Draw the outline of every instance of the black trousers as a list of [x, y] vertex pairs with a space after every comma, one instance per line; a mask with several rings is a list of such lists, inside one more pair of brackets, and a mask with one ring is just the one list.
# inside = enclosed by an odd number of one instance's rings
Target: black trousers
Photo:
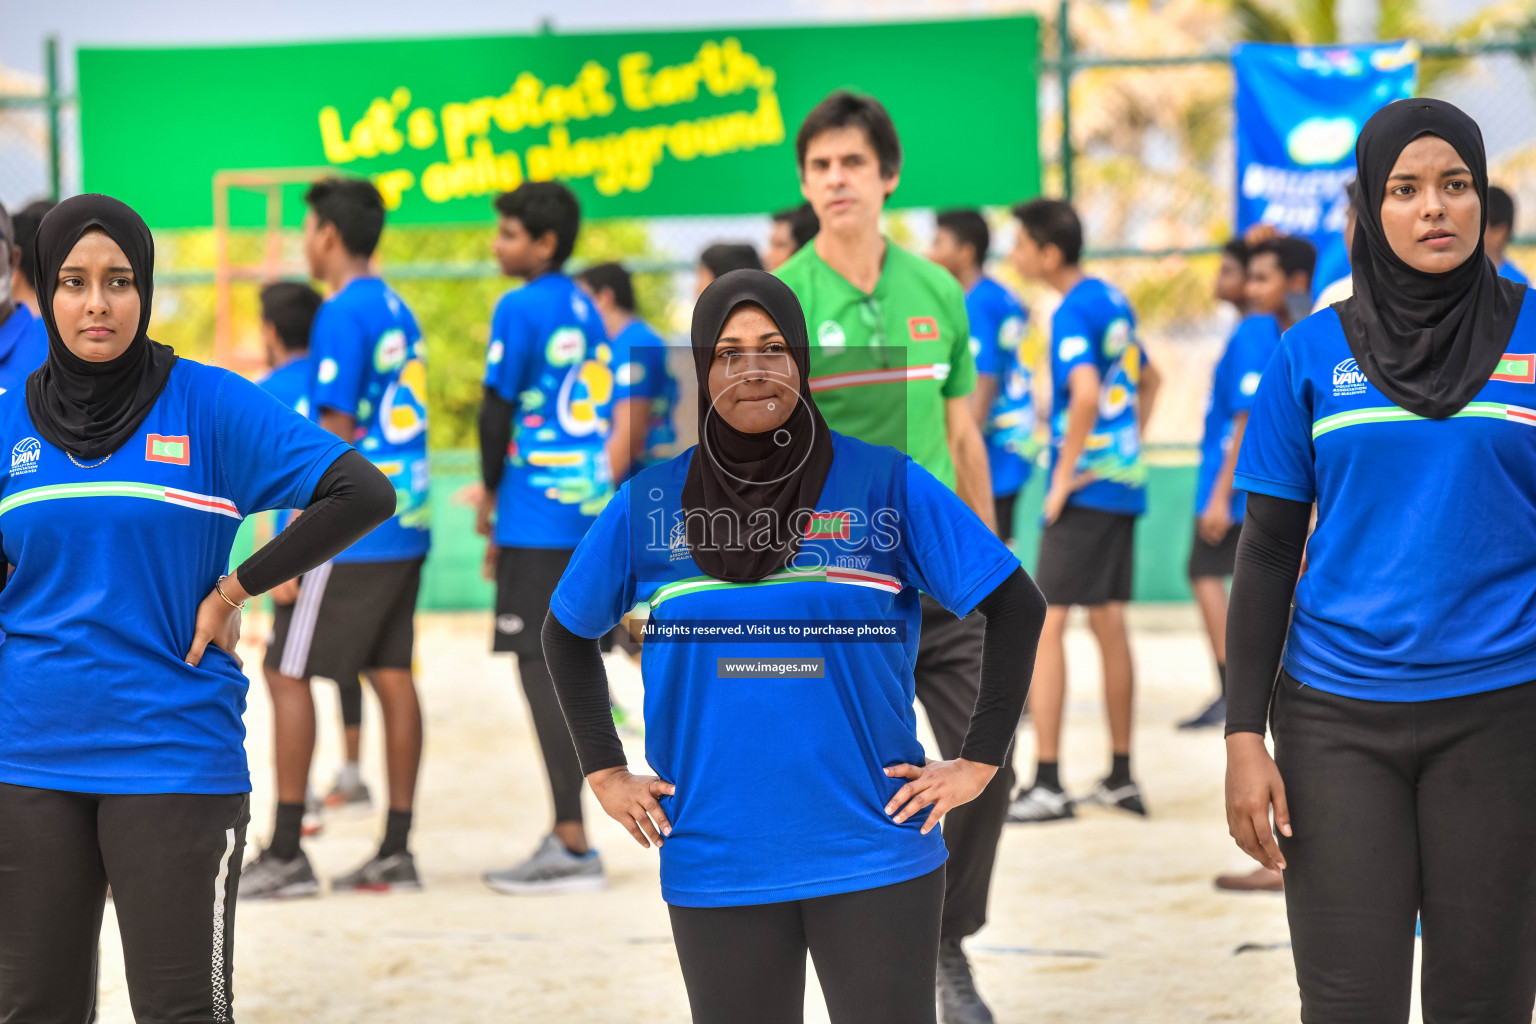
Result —
[[1409, 1018], [1416, 916], [1422, 923], [1422, 1004], [1424, 1024], [1529, 1024], [1536, 999], [1536, 682], [1460, 698], [1410, 703], [1391, 703], [1345, 698], [1317, 690], [1281, 673], [1272, 718], [1277, 763], [1285, 784], [1294, 837], [1279, 839], [1287, 862], [1285, 894], [1305, 1024], [1396, 1024]]
[[585, 779], [548, 667], [540, 654], [521, 653], [517, 655], [519, 676], [541, 751], [551, 792], [555, 823], [583, 823], [582, 790]]
[[740, 907], [704, 908], [669, 907], [674, 938], [695, 1024], [799, 1024], [803, 1019], [806, 953], [812, 955], [832, 1024], [934, 1024], [936, 970], [945, 869], [941, 867], [916, 879], [873, 889], [796, 901]]
[[[921, 596], [922, 622], [915, 676], [916, 696], [926, 712], [943, 759], [959, 757], [979, 690], [981, 657], [985, 618], [976, 612], [960, 620], [927, 595]], [[980, 930], [986, 921], [991, 881], [1014, 780], [1011, 746], [999, 770], [979, 798], [948, 813], [941, 827], [949, 854], [942, 932], [944, 939], [963, 939]]]
[[136, 1020], [160, 1024], [231, 1023], [234, 913], [249, 807], [249, 795], [87, 795], [0, 784], [0, 1020], [9, 1024], [84, 1024], [95, 1006], [98, 937], [109, 883], [122, 937], [130, 1002]]

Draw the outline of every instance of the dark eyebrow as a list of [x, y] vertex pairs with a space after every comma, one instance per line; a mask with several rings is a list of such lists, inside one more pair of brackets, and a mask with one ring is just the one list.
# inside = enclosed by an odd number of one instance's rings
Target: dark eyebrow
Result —
[[[760, 342], [768, 340], [772, 338], [783, 338], [782, 332], [775, 330], [760, 335], [758, 339]], [[722, 336], [717, 341], [716, 345], [729, 342], [730, 343], [740, 344], [742, 339], [736, 337], [726, 336]]]
[[[133, 268], [128, 266], [112, 266], [107, 268], [109, 273], [133, 273]], [[86, 268], [78, 266], [64, 266], [60, 268], [60, 272], [70, 271], [71, 272], [82, 273], [86, 272]]]

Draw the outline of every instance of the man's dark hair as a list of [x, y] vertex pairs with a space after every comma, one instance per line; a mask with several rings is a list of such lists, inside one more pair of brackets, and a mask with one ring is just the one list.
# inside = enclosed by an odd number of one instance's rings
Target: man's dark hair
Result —
[[894, 124], [885, 108], [877, 99], [840, 89], [833, 92], [817, 104], [806, 116], [799, 129], [796, 139], [797, 164], [803, 174], [808, 146], [819, 135], [830, 130], [852, 126], [862, 129], [876, 154], [881, 178], [890, 178], [900, 171], [902, 163], [902, 150]]
[[1516, 214], [1515, 202], [1511, 194], [1502, 188], [1490, 184], [1488, 191], [1487, 229], [1506, 225], [1512, 229]]
[[35, 291], [37, 287], [33, 262], [31, 255], [42, 219], [57, 204], [49, 200], [41, 199], [30, 203], [12, 216], [13, 230], [12, 244], [20, 249], [22, 254], [20, 266], [28, 285]]
[[1075, 265], [1080, 261], [1083, 245], [1083, 233], [1080, 219], [1070, 204], [1062, 200], [1038, 199], [1016, 205], [1012, 211], [1022, 228], [1038, 246], [1055, 245], [1061, 252], [1065, 265]]
[[797, 251], [812, 240], [819, 231], [819, 219], [810, 203], [804, 202], [798, 206], [778, 211], [772, 217], [772, 221], [787, 223]]
[[550, 261], [551, 269], [559, 270], [572, 254], [580, 227], [581, 212], [578, 199], [569, 188], [555, 181], [524, 182], [513, 191], [501, 193], [494, 201], [495, 208], [501, 216], [518, 220], [536, 241], [551, 231], [555, 233], [556, 245]]
[[1230, 256], [1245, 267], [1251, 255], [1251, 250], [1248, 244], [1240, 237], [1233, 237], [1222, 245], [1222, 255]]
[[620, 263], [610, 262], [586, 268], [576, 275], [576, 279], [585, 284], [595, 295], [605, 289], [611, 291], [616, 305], [625, 312], [634, 313], [636, 307], [631, 275]]
[[763, 270], [763, 265], [757, 252], [751, 245], [743, 243], [717, 243], [709, 246], [700, 254], [699, 261], [716, 279], [731, 271], [743, 269]]
[[319, 293], [307, 284], [292, 282], [280, 282], [266, 285], [260, 292], [261, 317], [263, 321], [272, 324], [285, 350], [291, 352], [303, 352], [309, 347], [311, 325], [323, 301]]
[[1294, 236], [1278, 235], [1252, 246], [1250, 260], [1266, 253], [1273, 254], [1283, 275], [1289, 277], [1297, 273], [1303, 273], [1310, 287], [1316, 264], [1317, 254], [1315, 246], [1306, 239]]
[[314, 211], [318, 224], [330, 223], [336, 227], [345, 248], [353, 256], [370, 257], [377, 248], [385, 222], [385, 210], [382, 197], [373, 183], [365, 179], [330, 177], [314, 182], [305, 194], [304, 201]]
[[974, 252], [976, 264], [979, 268], [985, 263], [990, 245], [990, 231], [984, 217], [975, 209], [958, 209], [940, 212], [936, 219], [937, 227], [949, 231], [961, 245], [970, 245]]

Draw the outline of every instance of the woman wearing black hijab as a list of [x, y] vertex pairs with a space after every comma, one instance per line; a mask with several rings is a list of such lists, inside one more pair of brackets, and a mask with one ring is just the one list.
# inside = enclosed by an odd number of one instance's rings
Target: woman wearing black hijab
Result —
[[[947, 489], [900, 452], [830, 432], [804, 384], [810, 372], [805, 320], [793, 291], [769, 274], [744, 269], [720, 276], [701, 296], [692, 322], [701, 442], [686, 454], [635, 475], [608, 505], [571, 559], [544, 624], [544, 649], [587, 777], [602, 806], [644, 846], [661, 846], [662, 883], [695, 1022], [792, 1022], [802, 1019], [806, 950], [815, 960], [833, 1021], [932, 1022], [945, 856], [938, 818], [978, 795], [1006, 755], [1025, 697], [1046, 606], [1007, 548]], [[977, 607], [987, 616], [981, 691], [961, 758], [927, 763], [915, 731], [913, 667], [920, 616], [919, 587], [960, 616]], [[646, 758], [656, 775], [633, 775], [611, 720], [598, 639], [637, 603], [650, 607], [644, 654]]]
[[[393, 513], [394, 489], [362, 456], [239, 376], [185, 359], [149, 338], [154, 244], [145, 223], [127, 205], [105, 196], [84, 194], [60, 203], [41, 222], [34, 253], [40, 305], [49, 335], [49, 357], [20, 390], [0, 395], [0, 453], [9, 452], [8, 472], [0, 481], [0, 550], [11, 573], [0, 596], [0, 902], [0, 1021], [84, 1021], [91, 1010], [95, 953], [107, 887], [111, 886], [123, 942], [128, 988], [136, 1019], [167, 1022], [231, 1021], [233, 914], [250, 790], [241, 718], [248, 684], [235, 651], [245, 599], [320, 564]], [[229, 553], [241, 517], [264, 509], [305, 507], [298, 523], [226, 576]]]
[[[1351, 247], [1354, 294], [1289, 330], [1261, 383], [1238, 465], [1237, 486], [1250, 492], [1229, 617], [1228, 815], [1232, 836], [1259, 863], [1283, 871], [1304, 1022], [1405, 1021], [1409, 1015], [1416, 916], [1422, 920], [1424, 1021], [1530, 1022], [1536, 994], [1536, 550], [1536, 318], [1523, 286], [1502, 280], [1483, 251], [1487, 178], [1482, 137], [1474, 121], [1448, 103], [1417, 98], [1390, 103], [1366, 123], [1358, 142], [1357, 225]], [[1266, 720], [1276, 740], [1273, 761], [1264, 746]], [[1306, 537], [1312, 503], [1317, 503], [1317, 531]]]

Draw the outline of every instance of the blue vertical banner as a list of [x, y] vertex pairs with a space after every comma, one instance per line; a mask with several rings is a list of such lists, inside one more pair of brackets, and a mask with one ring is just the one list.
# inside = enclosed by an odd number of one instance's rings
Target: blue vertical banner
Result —
[[1341, 235], [1347, 207], [1346, 184], [1355, 177], [1355, 143], [1361, 127], [1382, 105], [1413, 95], [1417, 86], [1419, 47], [1413, 40], [1383, 44], [1306, 47], [1269, 44], [1240, 44], [1234, 47], [1237, 178], [1236, 229], [1241, 232], [1258, 223], [1271, 223], [1281, 232], [1310, 239], [1319, 249], [1313, 294], [1348, 273], [1348, 259]]

